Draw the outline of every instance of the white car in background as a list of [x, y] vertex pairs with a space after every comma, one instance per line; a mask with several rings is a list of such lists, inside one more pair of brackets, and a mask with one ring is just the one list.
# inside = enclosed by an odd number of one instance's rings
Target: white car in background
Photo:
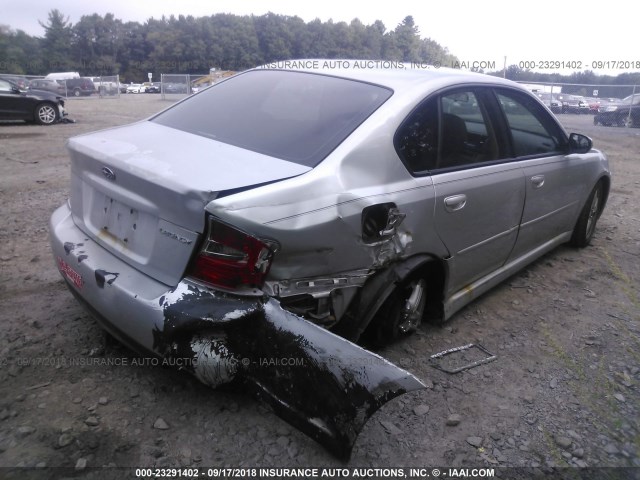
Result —
[[138, 84], [131, 84], [127, 86], [126, 91], [127, 94], [132, 93], [136, 93], [134, 94], [140, 93], [144, 93], [145, 89], [144, 85]]

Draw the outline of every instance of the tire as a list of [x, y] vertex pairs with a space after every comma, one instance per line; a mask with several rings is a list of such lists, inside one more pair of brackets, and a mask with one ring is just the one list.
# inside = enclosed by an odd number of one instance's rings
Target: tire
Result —
[[632, 120], [629, 118], [628, 113], [618, 117], [616, 121], [617, 126], [627, 128], [632, 126]]
[[45, 125], [50, 125], [55, 123], [58, 119], [59, 113], [57, 107], [51, 103], [45, 102], [37, 105], [34, 112], [34, 116], [35, 120], [38, 124]]
[[[424, 280], [418, 280], [405, 285], [401, 285], [397, 286], [387, 299], [375, 316], [368, 327], [364, 337], [365, 341], [376, 347], [383, 347], [392, 343], [400, 337], [406, 335], [413, 333], [419, 326], [423, 317], [426, 304], [426, 297], [425, 284]], [[406, 306], [412, 294], [416, 289], [420, 289], [421, 293], [414, 307], [412, 318], [408, 318], [406, 312]]]
[[579, 216], [570, 241], [571, 245], [578, 248], [583, 248], [589, 245], [592, 239], [596, 228], [596, 224], [603, 208], [603, 200], [604, 190], [602, 181], [599, 181], [594, 187], [587, 200]]
[[81, 95], [81, 90], [77, 88], [75, 89], [74, 89], [73, 93], [75, 97], [80, 97]]

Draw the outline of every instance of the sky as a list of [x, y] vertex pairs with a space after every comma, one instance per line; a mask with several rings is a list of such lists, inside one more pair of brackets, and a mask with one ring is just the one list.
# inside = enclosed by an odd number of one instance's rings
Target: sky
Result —
[[397, 0], [377, 2], [367, 1], [324, 0], [319, 3], [296, 0], [116, 0], [85, 2], [74, 0], [26, 0], [25, 3], [14, 1], [3, 2], [1, 22], [14, 30], [20, 29], [32, 35], [43, 36], [44, 30], [37, 21], [46, 22], [49, 10], [57, 8], [74, 24], [84, 15], [113, 13], [118, 19], [143, 23], [151, 17], [178, 15], [208, 16], [217, 13], [231, 13], [241, 15], [261, 15], [268, 12], [300, 17], [307, 22], [316, 19], [349, 22], [356, 17], [366, 25], [380, 19], [388, 30], [392, 30], [408, 15], [412, 15], [422, 37], [428, 37], [445, 47], [462, 62], [461, 67], [477, 66], [486, 70], [498, 70], [512, 64], [537, 71], [566, 74], [576, 70], [593, 70], [597, 73], [615, 75], [620, 73], [640, 71], [640, 39], [637, 33], [637, 20], [640, 16], [640, 2], [625, 2], [618, 0], [597, 3], [572, 1], [542, 0], [523, 2], [490, 0], [420, 1]]

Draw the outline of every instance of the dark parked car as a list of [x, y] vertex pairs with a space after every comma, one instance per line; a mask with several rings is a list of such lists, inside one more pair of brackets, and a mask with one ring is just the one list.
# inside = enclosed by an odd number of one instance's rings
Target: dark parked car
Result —
[[73, 96], [77, 97], [82, 96], [88, 96], [93, 94], [97, 92], [94, 84], [91, 79], [82, 77], [76, 78], [67, 79], [60, 82], [66, 87], [66, 96]]
[[182, 83], [164, 83], [164, 93], [171, 94], [180, 94], [189, 93], [190, 87], [189, 85]]
[[63, 98], [59, 95], [44, 91], [36, 90], [24, 92], [15, 84], [4, 79], [0, 79], [0, 119], [5, 120], [24, 120], [30, 122], [36, 122], [45, 125], [53, 124], [60, 120], [65, 115]]
[[42, 90], [51, 92], [60, 95], [65, 95], [66, 91], [65, 87], [56, 81], [47, 79], [36, 79], [30, 81], [28, 89], [31, 90]]
[[365, 339], [380, 344], [414, 332], [423, 320], [445, 320], [485, 292], [559, 245], [588, 246], [611, 187], [608, 160], [586, 136], [567, 132], [537, 97], [516, 83], [491, 76], [446, 69], [412, 69], [408, 67], [396, 70], [359, 68], [255, 69], [234, 76], [191, 96], [145, 121], [75, 137], [67, 142], [71, 160], [71, 197], [50, 218], [52, 254], [68, 287], [112, 335], [147, 355], [169, 359], [212, 387], [234, 381], [271, 404], [277, 414], [342, 456], [347, 456], [366, 420], [385, 402], [401, 393], [424, 387], [416, 377], [353, 343]]
[[550, 93], [535, 93], [547, 107], [554, 113], [562, 113], [562, 101], [560, 100]]
[[154, 82], [146, 85], [146, 89], [145, 92], [148, 93], [161, 93], [161, 82]]
[[562, 94], [558, 94], [556, 98], [562, 102], [562, 113], [571, 113], [580, 114], [589, 113], [590, 109], [588, 101], [584, 97], [576, 95]]
[[618, 102], [612, 102], [605, 106], [601, 106], [594, 118], [594, 125], [616, 126], [635, 127], [640, 127], [640, 93], [626, 97]]

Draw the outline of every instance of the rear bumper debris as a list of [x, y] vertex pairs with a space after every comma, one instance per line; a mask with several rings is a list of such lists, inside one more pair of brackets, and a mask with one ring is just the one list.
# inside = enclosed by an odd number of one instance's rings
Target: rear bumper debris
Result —
[[169, 363], [191, 372], [204, 383], [213, 387], [227, 383], [234, 383], [271, 405], [276, 414], [320, 443], [336, 456], [348, 459], [358, 435], [369, 418], [385, 403], [404, 393], [424, 388], [423, 383], [410, 373], [349, 341], [284, 310], [277, 301], [267, 296], [239, 297], [208, 289], [186, 280], [171, 288], [150, 278], [112, 255], [90, 239], [74, 225], [67, 205], [54, 212], [51, 222], [51, 242], [56, 264], [68, 287], [81, 302], [111, 334], [142, 354], [169, 359]]

